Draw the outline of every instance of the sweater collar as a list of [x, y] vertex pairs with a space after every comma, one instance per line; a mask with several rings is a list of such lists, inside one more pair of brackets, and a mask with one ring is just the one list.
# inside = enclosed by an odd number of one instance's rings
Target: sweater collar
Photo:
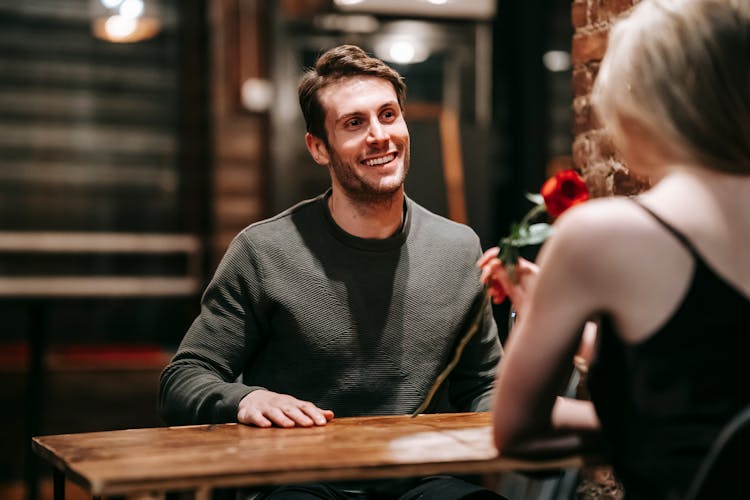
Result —
[[373, 238], [361, 238], [353, 235], [345, 231], [336, 223], [331, 214], [328, 205], [328, 200], [333, 190], [330, 187], [327, 191], [318, 197], [318, 204], [325, 219], [328, 229], [335, 238], [345, 245], [361, 250], [377, 252], [381, 252], [399, 248], [406, 240], [411, 226], [412, 202], [408, 197], [404, 196], [404, 213], [403, 222], [400, 228], [391, 236], [383, 239]]

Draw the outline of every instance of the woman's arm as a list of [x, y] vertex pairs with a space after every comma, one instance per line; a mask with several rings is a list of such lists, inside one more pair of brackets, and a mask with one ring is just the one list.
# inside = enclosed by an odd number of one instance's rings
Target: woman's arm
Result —
[[[588, 317], [603, 309], [600, 281], [609, 277], [598, 275], [601, 271], [600, 257], [602, 249], [598, 242], [585, 210], [574, 210], [557, 222], [555, 236], [543, 247], [539, 260], [539, 268], [532, 273], [522, 274], [518, 283], [512, 283], [502, 268], [489, 271], [483, 275], [486, 283], [492, 277], [498, 279], [509, 296], [516, 299], [519, 318], [507, 345], [505, 356], [500, 364], [493, 402], [495, 441], [499, 450], [514, 448], [532, 437], [558, 435], [562, 432], [598, 430], [599, 424], [592, 403], [558, 398], [562, 384], [566, 381], [573, 359], [581, 344], [581, 329]], [[486, 271], [491, 257], [484, 261]], [[584, 351], [590, 353], [589, 340]]]

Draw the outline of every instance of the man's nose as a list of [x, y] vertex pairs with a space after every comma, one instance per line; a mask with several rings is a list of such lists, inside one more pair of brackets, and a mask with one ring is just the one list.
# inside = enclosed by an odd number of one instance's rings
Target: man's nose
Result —
[[372, 143], [377, 143], [381, 142], [388, 141], [390, 137], [387, 131], [385, 126], [378, 120], [372, 120], [369, 129], [368, 140]]

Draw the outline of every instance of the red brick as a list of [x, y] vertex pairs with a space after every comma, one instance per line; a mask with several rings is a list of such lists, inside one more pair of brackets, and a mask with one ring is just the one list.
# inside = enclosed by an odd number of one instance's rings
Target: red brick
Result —
[[[602, 129], [590, 103], [590, 94], [599, 69], [599, 64], [606, 51], [609, 29], [616, 18], [630, 10], [639, 0], [573, 0], [571, 11], [573, 25], [576, 29], [572, 45], [574, 102], [573, 102], [575, 139], [573, 144], [572, 155], [574, 165], [581, 171], [593, 197], [608, 196], [615, 194], [634, 194], [647, 189], [650, 185], [649, 180], [635, 174], [627, 168], [615, 147], [611, 138], [606, 130]], [[602, 478], [595, 479], [602, 483]]]
[[593, 163], [611, 160], [621, 161], [620, 156], [615, 147], [608, 133], [602, 129], [588, 131], [575, 137], [572, 150], [573, 161], [576, 168], [583, 170], [589, 165]]
[[592, 24], [608, 21], [613, 21], [618, 17], [630, 9], [638, 0], [590, 0], [589, 21]]
[[583, 170], [584, 166], [587, 164], [590, 157], [590, 150], [591, 146], [590, 141], [585, 133], [580, 135], [575, 137], [572, 148], [572, 155], [574, 167], [579, 170]]
[[649, 179], [645, 177], [637, 175], [626, 167], [622, 166], [622, 168], [616, 169], [613, 171], [612, 180], [613, 195], [624, 195], [626, 196], [638, 194], [646, 190], [650, 187], [651, 183]]
[[573, 66], [572, 75], [573, 93], [575, 97], [586, 95], [591, 92], [595, 79], [599, 69], [600, 63], [596, 61], [594, 61], [584, 64], [577, 64]]
[[574, 64], [590, 62], [591, 61], [600, 61], [606, 52], [608, 37], [608, 31], [603, 29], [587, 33], [578, 33], [573, 36], [572, 47], [572, 60]]
[[587, 6], [585, 2], [577, 1], [572, 4], [571, 9], [571, 16], [572, 26], [577, 29], [585, 26], [588, 24], [587, 13]]
[[609, 162], [597, 162], [589, 165], [582, 171], [582, 175], [586, 183], [591, 197], [596, 198], [612, 195], [612, 187], [611, 178], [612, 168]]
[[591, 106], [590, 97], [588, 95], [576, 97], [573, 102], [574, 120], [573, 133], [577, 135], [594, 129], [601, 128], [601, 124]]

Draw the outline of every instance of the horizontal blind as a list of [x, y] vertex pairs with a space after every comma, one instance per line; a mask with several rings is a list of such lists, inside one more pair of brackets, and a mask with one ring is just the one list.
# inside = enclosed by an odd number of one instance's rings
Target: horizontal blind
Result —
[[28, 1], [0, 0], [0, 230], [169, 232], [179, 230], [179, 190], [177, 109], [178, 101], [178, 48], [176, 32], [177, 6], [174, 1], [161, 0], [159, 8], [164, 28], [156, 38], [138, 43], [118, 44], [95, 39], [91, 33], [91, 2], [87, 0]]

